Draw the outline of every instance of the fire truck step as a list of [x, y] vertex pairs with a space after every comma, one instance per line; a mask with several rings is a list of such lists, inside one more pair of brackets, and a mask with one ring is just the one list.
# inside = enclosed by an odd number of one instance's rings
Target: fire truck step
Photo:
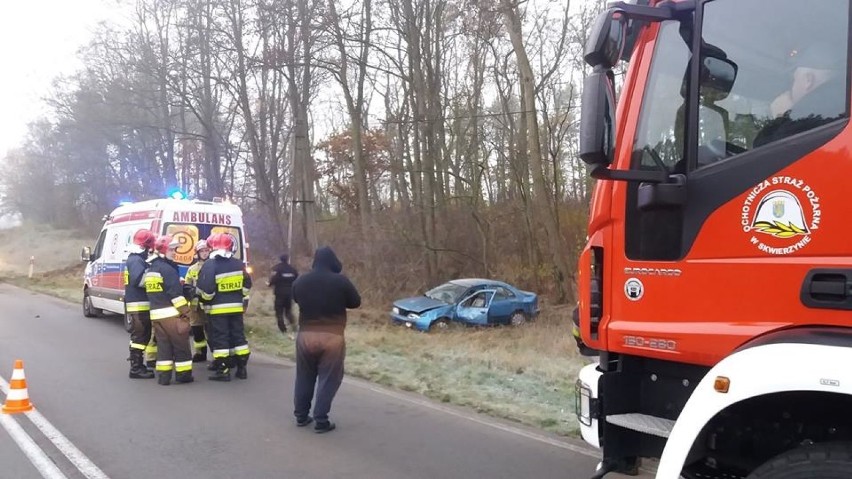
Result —
[[610, 415], [606, 417], [606, 421], [611, 424], [628, 429], [664, 438], [668, 438], [676, 421], [663, 418], [637, 413], [628, 413], [626, 414]]

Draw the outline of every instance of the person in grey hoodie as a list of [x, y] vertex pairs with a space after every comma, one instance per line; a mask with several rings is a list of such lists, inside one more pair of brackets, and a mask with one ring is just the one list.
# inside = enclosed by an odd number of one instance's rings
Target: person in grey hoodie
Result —
[[[342, 382], [344, 373], [345, 345], [344, 332], [347, 320], [347, 309], [359, 308], [362, 301], [357, 290], [350, 280], [342, 274], [342, 264], [330, 247], [322, 247], [316, 250], [311, 271], [298, 277], [292, 287], [293, 300], [299, 305], [299, 330], [296, 342], [296, 358], [297, 368], [294, 397], [294, 413], [298, 427], [304, 427], [316, 419], [315, 432], [324, 433], [335, 429], [335, 424], [328, 417], [332, 402]], [[316, 388], [316, 397], [312, 418], [309, 413]]]

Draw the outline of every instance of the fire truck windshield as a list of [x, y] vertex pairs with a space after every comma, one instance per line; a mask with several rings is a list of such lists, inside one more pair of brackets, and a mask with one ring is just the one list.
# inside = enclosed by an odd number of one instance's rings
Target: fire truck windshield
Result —
[[[798, 0], [715, 0], [704, 4], [701, 38], [700, 62], [702, 67], [696, 105], [689, 107], [690, 91], [689, 66], [692, 58], [690, 25], [674, 20], [665, 21], [660, 26], [636, 135], [633, 140], [632, 168], [655, 170], [661, 161], [671, 172], [685, 172], [710, 166], [719, 161], [809, 130], [848, 116], [847, 75], [849, 2], [845, 0], [822, 0], [818, 2], [802, 2]], [[688, 144], [697, 140], [691, 159]], [[731, 76], [720, 83], [718, 76]]]

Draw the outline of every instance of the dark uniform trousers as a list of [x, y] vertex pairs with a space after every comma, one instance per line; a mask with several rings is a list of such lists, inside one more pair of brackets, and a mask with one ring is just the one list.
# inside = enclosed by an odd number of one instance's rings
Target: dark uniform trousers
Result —
[[131, 327], [131, 335], [130, 339], [132, 348], [144, 351], [151, 340], [152, 328], [152, 324], [149, 311], [141, 311], [139, 312], [129, 312]]
[[153, 321], [154, 329], [156, 333], [158, 349], [157, 354], [157, 370], [162, 371], [168, 371], [174, 368], [176, 373], [180, 373], [192, 370], [192, 352], [189, 342], [190, 325], [188, 321], [179, 317], [172, 317]]
[[328, 422], [328, 416], [332, 402], [342, 382], [344, 376], [345, 340], [342, 334], [323, 331], [299, 331], [296, 343], [297, 373], [294, 398], [295, 409], [294, 414], [297, 418], [306, 418], [309, 414], [316, 387], [316, 399], [313, 416], [318, 423]]
[[234, 358], [227, 359], [233, 353], [237, 358], [247, 357], [249, 353], [248, 344], [245, 335], [243, 313], [235, 314], [208, 314], [207, 318], [208, 322], [209, 340], [210, 347], [213, 351], [214, 359], [228, 360], [227, 364], [229, 367], [234, 366]]
[[292, 310], [292, 295], [289, 293], [285, 294], [276, 294], [274, 302], [274, 310], [279, 330], [283, 332], [294, 329], [294, 324]]

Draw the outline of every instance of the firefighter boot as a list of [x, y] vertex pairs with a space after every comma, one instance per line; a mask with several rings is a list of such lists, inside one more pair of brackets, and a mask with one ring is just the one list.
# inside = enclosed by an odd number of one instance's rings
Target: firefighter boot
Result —
[[206, 347], [202, 348], [198, 348], [192, 358], [192, 362], [194, 363], [205, 362], [207, 361], [207, 352]]
[[189, 371], [176, 372], [175, 377], [175, 383], [190, 383], [194, 381], [193, 375], [191, 370]]
[[141, 350], [131, 348], [130, 353], [130, 359], [131, 365], [129, 373], [129, 377], [133, 379], [149, 379], [154, 377], [154, 373], [144, 366], [143, 351]]
[[158, 374], [158, 384], [161, 385], [170, 385], [172, 374], [172, 370], [169, 370], [165, 371], [159, 371]]
[[245, 356], [240, 356], [236, 358], [237, 366], [235, 377], [239, 379], [247, 379], [247, 370], [246, 368], [248, 360], [248, 355], [243, 355]]
[[227, 382], [231, 380], [230, 373], [230, 369], [226, 358], [216, 358], [213, 363], [214, 367], [214, 374], [210, 375], [209, 378], [210, 380]]

